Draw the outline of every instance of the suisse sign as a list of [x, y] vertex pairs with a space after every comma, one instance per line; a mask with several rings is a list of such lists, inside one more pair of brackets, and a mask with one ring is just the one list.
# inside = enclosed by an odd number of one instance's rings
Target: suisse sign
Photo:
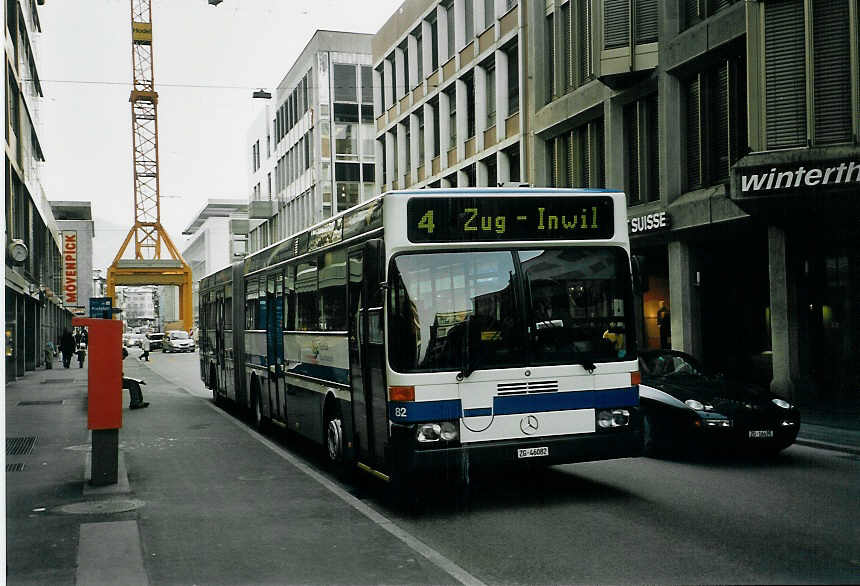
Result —
[[670, 217], [666, 211], [661, 211], [636, 217], [630, 218], [629, 223], [630, 234], [639, 234], [658, 231], [670, 228]]

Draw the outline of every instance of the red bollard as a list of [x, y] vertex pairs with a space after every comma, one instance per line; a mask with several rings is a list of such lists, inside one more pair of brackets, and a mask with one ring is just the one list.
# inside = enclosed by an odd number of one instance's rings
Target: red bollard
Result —
[[73, 318], [72, 326], [84, 326], [88, 328], [88, 428], [92, 433], [91, 482], [94, 485], [116, 484], [118, 480], [118, 430], [122, 424], [122, 322], [118, 320], [87, 318]]

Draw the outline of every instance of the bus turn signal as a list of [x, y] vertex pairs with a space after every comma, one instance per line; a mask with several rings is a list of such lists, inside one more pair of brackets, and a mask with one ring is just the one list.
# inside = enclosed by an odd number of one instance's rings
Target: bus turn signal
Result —
[[414, 386], [389, 386], [389, 400], [394, 401], [415, 401], [415, 391]]

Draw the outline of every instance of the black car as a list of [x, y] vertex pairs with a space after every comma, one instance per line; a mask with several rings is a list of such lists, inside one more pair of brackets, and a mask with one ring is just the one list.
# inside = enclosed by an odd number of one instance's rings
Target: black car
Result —
[[706, 373], [698, 361], [687, 353], [671, 350], [658, 350], [639, 353], [639, 366], [642, 379], [640, 393], [646, 454], [670, 451], [709, 449], [741, 453], [775, 454], [794, 443], [800, 423], [800, 414], [796, 407], [778, 396], [756, 385]]

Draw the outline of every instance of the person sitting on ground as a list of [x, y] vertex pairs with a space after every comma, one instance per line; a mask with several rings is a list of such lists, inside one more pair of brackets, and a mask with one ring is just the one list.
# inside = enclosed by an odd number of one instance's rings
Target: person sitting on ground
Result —
[[[149, 407], [149, 402], [144, 402], [140, 383], [136, 379], [127, 378], [123, 376], [122, 381], [123, 388], [128, 389], [130, 394], [130, 400], [129, 409], [137, 409]], [[128, 355], [127, 349], [123, 346], [122, 352], [122, 356], [124, 360]]]

